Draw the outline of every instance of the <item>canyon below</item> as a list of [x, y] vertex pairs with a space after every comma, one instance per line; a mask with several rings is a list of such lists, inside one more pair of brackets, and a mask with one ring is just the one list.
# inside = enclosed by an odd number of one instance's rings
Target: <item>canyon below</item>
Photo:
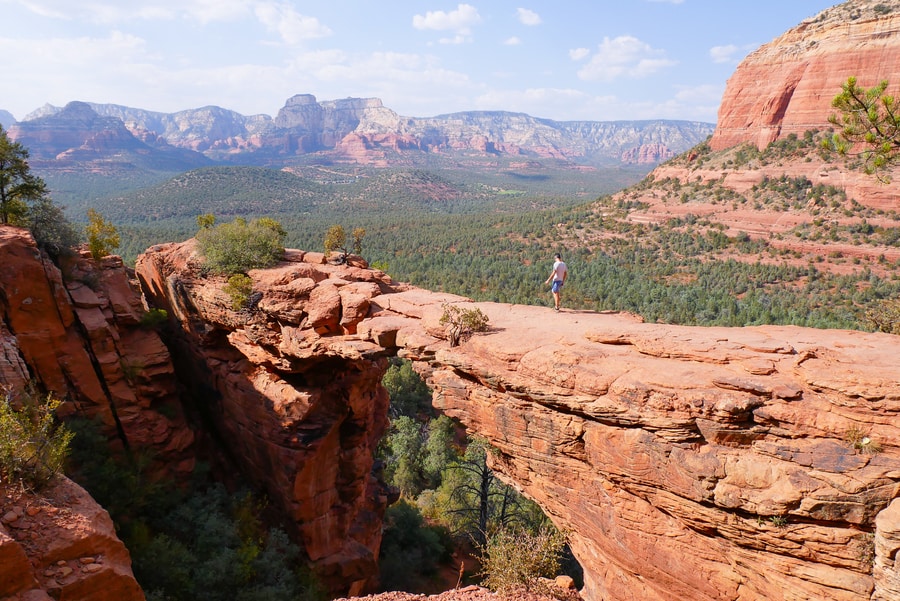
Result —
[[[23, 390], [29, 382], [64, 399], [58, 417], [95, 419], [113, 449], [150, 452], [152, 473], [186, 482], [201, 460], [217, 456], [218, 469], [265, 492], [331, 596], [362, 596], [376, 589], [383, 515], [397, 495], [380, 479], [376, 448], [388, 428], [388, 394], [381, 382], [391, 357], [408, 359], [433, 391], [433, 406], [491, 444], [490, 466], [498, 476], [537, 503], [563, 532], [584, 572], [584, 601], [888, 601], [900, 598], [900, 369], [897, 334], [777, 325], [706, 327], [649, 322], [634, 313], [480, 301], [409, 285], [352, 254], [344, 265], [322, 252], [288, 247], [275, 267], [249, 270], [254, 303], [236, 310], [224, 289], [228, 279], [207, 270], [195, 239], [152, 245], [130, 267], [115, 255], [95, 261], [85, 249], [52, 262], [25, 229], [0, 225], [0, 382], [7, 391]], [[554, 233], [562, 245], [594, 251], [611, 238], [610, 206], [632, 205], [624, 220], [651, 228], [675, 219], [700, 220], [691, 235], [714, 230], [767, 242], [794, 261], [839, 273], [863, 271], [888, 279], [900, 268], [900, 246], [887, 240], [810, 236], [816, 228], [897, 228], [900, 203], [895, 183], [886, 185], [813, 142], [830, 132], [831, 100], [850, 76], [869, 87], [884, 79], [900, 83], [900, 1], [849, 0], [810, 18], [745, 58], [728, 83], [715, 130], [706, 142], [691, 141], [680, 155], [653, 145], [630, 153], [661, 164], [640, 184], [585, 206], [583, 224], [559, 224]], [[7, 487], [0, 491], [0, 598], [19, 601], [145, 599], [106, 511], [73, 481], [63, 477], [41, 497]], [[423, 141], [386, 135], [390, 112], [371, 99], [330, 106], [303, 94], [290, 100], [270, 127], [284, 126], [277, 159], [324, 153], [356, 165], [423, 151]], [[10, 126], [23, 141], [67, 111], [110, 124], [131, 145], [140, 131], [167, 155], [206, 164], [212, 153], [262, 152], [264, 135], [223, 136], [229, 143], [174, 146], [154, 133], [82, 103]], [[794, 205], [777, 210], [749, 196], [777, 178], [832, 189], [833, 205], [802, 192]], [[442, 153], [455, 144], [480, 156], [541, 154], [512, 140], [465, 134], [424, 150]], [[489, 328], [452, 347], [442, 318], [447, 306], [477, 309], [489, 317]], [[36, 158], [66, 168], [103, 148], [95, 135], [86, 147], [82, 133]], [[146, 327], [145, 315], [164, 309], [168, 318], [163, 328]], [[540, 158], [573, 161], [547, 143]], [[310, 124], [325, 115], [335, 127], [312, 130]], [[749, 254], [732, 257], [739, 261], [783, 260]]]

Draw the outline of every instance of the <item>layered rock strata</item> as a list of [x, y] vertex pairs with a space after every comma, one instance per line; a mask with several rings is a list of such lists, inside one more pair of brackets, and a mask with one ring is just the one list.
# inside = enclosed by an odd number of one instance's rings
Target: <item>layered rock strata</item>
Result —
[[859, 85], [870, 88], [887, 79], [895, 90], [900, 83], [900, 3], [895, 0], [849, 0], [808, 19], [771, 42], [762, 46], [745, 58], [728, 81], [720, 106], [716, 130], [710, 142], [712, 149], [719, 150], [743, 143], [751, 143], [762, 149], [772, 141], [793, 133], [801, 137], [808, 130], [830, 129], [828, 118], [834, 111], [830, 103], [850, 76], [857, 77]]
[[145, 325], [145, 311], [137, 285], [118, 257], [108, 257], [97, 263], [86, 253], [63, 258], [62, 270], [40, 253], [29, 231], [8, 226], [0, 226], [0, 383], [15, 398], [28, 382], [64, 401], [58, 413], [63, 419], [76, 414], [100, 422], [105, 434], [120, 446], [151, 451], [157, 460], [155, 467], [178, 479], [193, 470], [192, 433], [182, 413], [172, 360], [157, 331]]
[[[570, 532], [572, 548], [585, 570], [584, 597], [591, 600], [850, 600], [898, 598], [900, 463], [900, 367], [896, 364], [897, 337], [884, 334], [788, 327], [706, 328], [646, 324], [632, 316], [484, 303], [398, 286], [378, 271], [328, 265], [320, 254], [292, 251], [277, 268], [252, 272], [255, 309], [234, 313], [217, 279], [200, 279], [192, 242], [151, 248], [137, 266], [152, 301], [170, 307], [184, 327], [197, 364], [221, 396], [214, 404], [220, 428], [233, 440], [245, 466], [274, 474], [281, 486], [280, 499], [291, 512], [313, 557], [349, 553], [362, 516], [374, 516], [350, 498], [365, 491], [340, 487], [371, 467], [371, 446], [382, 431], [386, 400], [377, 384], [380, 356], [392, 352], [413, 360], [435, 391], [435, 405], [490, 441], [498, 451], [492, 462], [498, 473], [541, 504], [559, 527]], [[439, 321], [446, 301], [479, 308], [490, 317], [491, 330], [451, 349]], [[324, 414], [346, 416], [344, 421], [315, 420]], [[319, 429], [297, 419], [308, 414]]]
[[[153, 457], [148, 476], [183, 479], [194, 469], [193, 434], [182, 413], [172, 358], [156, 331], [143, 325], [144, 310], [138, 288], [117, 256], [96, 263], [86, 253], [64, 258], [62, 271], [40, 252], [28, 231], [0, 225], [0, 392], [17, 406], [29, 385], [64, 401], [57, 412], [62, 419], [77, 416], [98, 421], [114, 452], [127, 448]], [[0, 598], [38, 600], [52, 597], [71, 600], [144, 599], [131, 571], [129, 554], [117, 537], [109, 516], [77, 485], [63, 478], [48, 491], [30, 497], [0, 481]]]
[[223, 290], [226, 277], [206, 275], [194, 241], [186, 243], [154, 246], [138, 259], [136, 270], [150, 304], [168, 311], [182, 328], [172, 341], [181, 368], [195, 384], [192, 404], [241, 470], [241, 477], [264, 489], [275, 506], [282, 511], [322, 581], [334, 592], [355, 595], [375, 585], [382, 518], [391, 494], [378, 479], [374, 452], [387, 427], [388, 394], [380, 384], [387, 367], [387, 349], [354, 336], [358, 323], [370, 313], [372, 298], [400, 289], [381, 273], [359, 267], [327, 265], [323, 254], [288, 251], [284, 262], [272, 269], [250, 271], [254, 289], [249, 305], [235, 311], [232, 299]]

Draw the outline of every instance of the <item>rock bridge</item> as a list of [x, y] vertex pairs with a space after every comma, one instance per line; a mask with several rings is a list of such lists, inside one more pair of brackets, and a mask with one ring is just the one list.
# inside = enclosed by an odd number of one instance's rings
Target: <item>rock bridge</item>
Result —
[[[263, 483], [292, 515], [311, 555], [324, 571], [362, 591], [380, 535], [361, 525], [384, 508], [386, 495], [371, 475], [373, 449], [384, 430], [387, 398], [379, 383], [389, 353], [411, 359], [434, 391], [434, 406], [489, 440], [498, 451], [491, 468], [540, 504], [558, 527], [569, 532], [572, 549], [585, 571], [584, 597], [592, 601], [612, 600], [897, 599], [900, 593], [897, 553], [900, 548], [900, 371], [898, 338], [892, 335], [789, 327], [704, 328], [642, 323], [636, 316], [487, 303], [411, 288], [363, 265], [328, 265], [321, 253], [290, 252], [278, 267], [249, 273], [261, 298], [254, 312], [234, 312], [219, 280], [199, 276], [193, 242], [153, 247], [138, 260], [137, 271], [150, 304], [170, 310], [184, 327], [186, 346], [220, 396], [218, 424], [247, 472], [267, 475]], [[451, 349], [439, 320], [447, 301], [478, 308], [489, 317], [491, 329]]]

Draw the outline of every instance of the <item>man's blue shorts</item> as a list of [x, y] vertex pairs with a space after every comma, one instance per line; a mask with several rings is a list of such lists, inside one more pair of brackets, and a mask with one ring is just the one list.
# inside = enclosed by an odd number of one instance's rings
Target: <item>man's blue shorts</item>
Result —
[[552, 283], [551, 291], [555, 293], [555, 292], [559, 292], [559, 291], [563, 286], [563, 281], [561, 280], [554, 280]]

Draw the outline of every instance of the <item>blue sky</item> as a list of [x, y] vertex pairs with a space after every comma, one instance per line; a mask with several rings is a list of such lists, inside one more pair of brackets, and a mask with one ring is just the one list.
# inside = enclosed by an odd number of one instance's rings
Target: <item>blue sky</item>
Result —
[[19, 119], [47, 102], [60, 107], [73, 100], [117, 104], [164, 112], [215, 105], [247, 114], [275, 115], [291, 95], [309, 92], [321, 101], [353, 97], [376, 97], [402, 116], [423, 117], [468, 110], [509, 110], [555, 120], [681, 119], [714, 122], [727, 79], [746, 54], [837, 2], [833, 0], [471, 0], [464, 1], [420, 0], [343, 1], [255, 0], [0, 0], [0, 106]]

